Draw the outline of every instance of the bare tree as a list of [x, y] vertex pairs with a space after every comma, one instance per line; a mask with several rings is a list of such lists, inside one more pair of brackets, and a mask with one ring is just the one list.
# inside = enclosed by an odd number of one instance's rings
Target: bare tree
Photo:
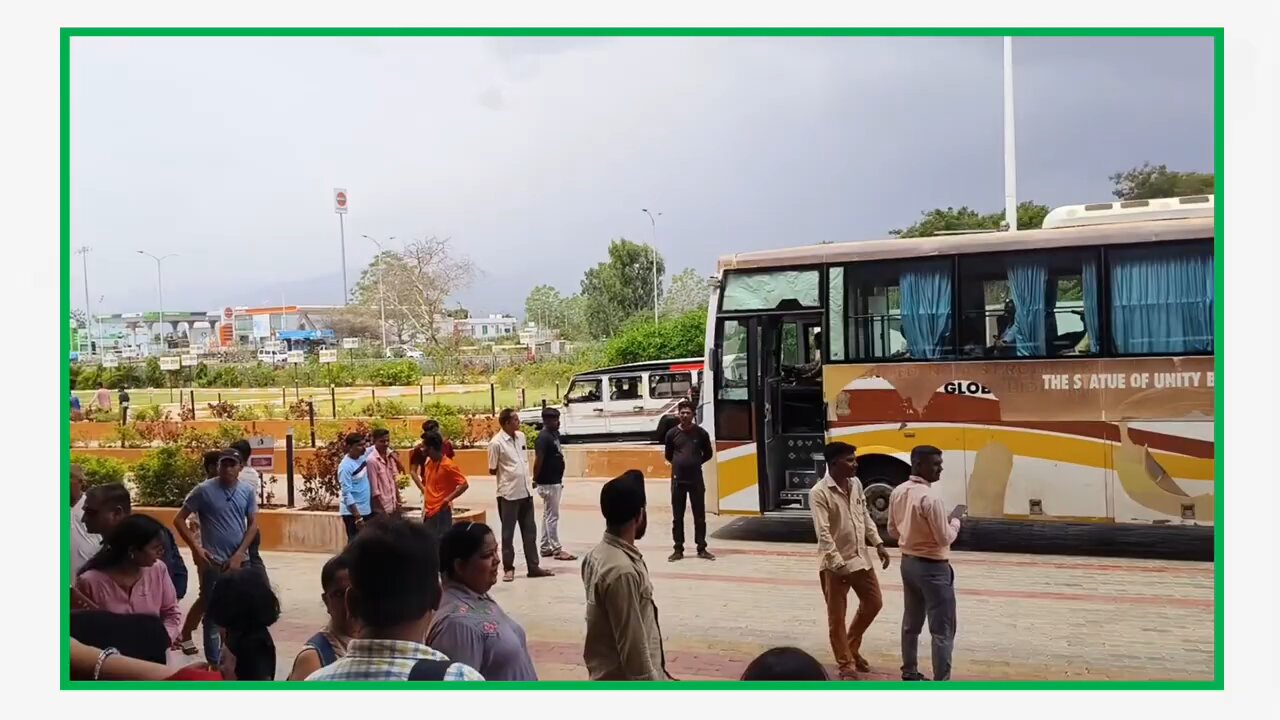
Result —
[[379, 324], [384, 304], [388, 335], [398, 342], [426, 342], [438, 347], [446, 339], [439, 336], [436, 320], [445, 314], [449, 297], [469, 286], [475, 275], [475, 268], [469, 257], [453, 254], [449, 239], [433, 237], [408, 242], [402, 251], [384, 250], [363, 272], [353, 294], [362, 314]]

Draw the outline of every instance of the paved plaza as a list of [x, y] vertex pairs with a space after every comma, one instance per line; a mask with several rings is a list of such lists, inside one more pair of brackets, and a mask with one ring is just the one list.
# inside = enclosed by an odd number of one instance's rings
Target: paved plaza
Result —
[[[1205, 563], [960, 552], [954, 555], [958, 609], [953, 678], [960, 680], [1209, 680], [1213, 678], [1213, 565]], [[794, 644], [831, 665], [814, 545], [724, 538], [750, 536], [754, 520], [709, 516], [710, 549], [720, 558], [713, 562], [693, 558], [691, 544], [683, 561], [669, 564], [671, 513], [666, 481], [648, 482], [649, 529], [639, 544], [652, 574], [669, 672], [681, 680], [736, 679], [753, 656], [770, 647]], [[582, 658], [584, 627], [583, 590], [576, 562], [543, 561], [557, 577], [527, 580], [517, 537], [517, 581], [497, 585], [491, 593], [507, 612], [524, 625], [541, 680], [587, 680]], [[284, 615], [272, 631], [281, 656], [277, 674], [284, 678], [301, 643], [325, 623], [320, 599], [319, 572], [326, 557], [320, 554], [264, 553], [272, 582], [280, 596]], [[873, 677], [896, 680], [900, 663], [898, 631], [903, 606], [897, 550], [890, 550], [894, 565], [880, 574], [885, 606], [864, 640], [863, 653], [873, 666]], [[562, 506], [561, 540], [579, 558], [599, 539], [603, 528], [597, 500], [603, 480], [568, 482]], [[492, 479], [472, 478], [472, 487], [457, 504], [485, 510], [496, 531], [496, 505]], [[928, 672], [928, 631], [921, 638], [922, 671]], [[686, 537], [692, 541], [692, 518], [686, 517]]]

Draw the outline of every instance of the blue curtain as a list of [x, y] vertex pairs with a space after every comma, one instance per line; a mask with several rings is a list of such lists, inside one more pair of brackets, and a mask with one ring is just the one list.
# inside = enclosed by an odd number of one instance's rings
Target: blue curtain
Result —
[[1179, 252], [1173, 255], [1167, 250], [1143, 248], [1116, 250], [1112, 255], [1112, 332], [1118, 352], [1129, 354], [1173, 354], [1187, 352], [1211, 352], [1213, 348], [1213, 256], [1206, 252]]
[[949, 353], [947, 343], [950, 333], [952, 306], [952, 288], [951, 265], [945, 261], [932, 266], [904, 272], [900, 278], [902, 326], [911, 357], [919, 359], [935, 359]]
[[1048, 290], [1048, 265], [1031, 262], [1018, 261], [1009, 263], [1007, 270], [1008, 282], [1016, 313], [1012, 333], [1012, 341], [1016, 346], [1016, 356], [1041, 357], [1047, 356], [1046, 331], [1046, 301]]
[[1095, 354], [1101, 353], [1100, 318], [1098, 272], [1096, 260], [1088, 260], [1082, 266], [1082, 285], [1086, 332], [1090, 342], [1090, 353]]

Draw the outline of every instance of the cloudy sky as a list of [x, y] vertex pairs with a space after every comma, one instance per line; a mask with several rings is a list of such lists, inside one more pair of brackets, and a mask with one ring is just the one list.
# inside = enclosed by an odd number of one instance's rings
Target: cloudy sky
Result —
[[[671, 270], [692, 266], [709, 275], [719, 255], [745, 250], [881, 237], [932, 207], [961, 204], [992, 212], [1003, 206], [1001, 39], [831, 38], [392, 38], [75, 38], [71, 66], [72, 246], [89, 245], [89, 282], [95, 313], [156, 309], [155, 264], [135, 252], [179, 253], [165, 263], [165, 309], [209, 310], [228, 305], [339, 303], [342, 285], [337, 216], [332, 211], [332, 188], [348, 188], [351, 208], [346, 224], [348, 274], [352, 284], [375, 250], [362, 236], [448, 237], [484, 271], [477, 284], [457, 298], [476, 312], [521, 312], [528, 289], [543, 282], [574, 292], [585, 268], [603, 259], [610, 238], [651, 239], [643, 207], [661, 210], [656, 241]], [[1018, 198], [1056, 205], [1110, 199], [1109, 173], [1148, 161], [1186, 170], [1213, 170], [1213, 53], [1210, 39], [1016, 39], [1015, 44]], [[77, 257], [72, 274], [72, 307], [83, 306], [83, 277]]]

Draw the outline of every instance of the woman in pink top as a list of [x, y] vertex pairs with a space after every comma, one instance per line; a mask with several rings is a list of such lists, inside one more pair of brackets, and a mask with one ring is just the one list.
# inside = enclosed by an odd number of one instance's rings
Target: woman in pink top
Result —
[[182, 621], [175, 590], [166, 567], [160, 559], [165, 554], [162, 533], [167, 532], [160, 523], [145, 515], [129, 515], [111, 531], [99, 552], [84, 564], [74, 586], [100, 609], [113, 613], [153, 615], [161, 618], [172, 642], [177, 638]]

